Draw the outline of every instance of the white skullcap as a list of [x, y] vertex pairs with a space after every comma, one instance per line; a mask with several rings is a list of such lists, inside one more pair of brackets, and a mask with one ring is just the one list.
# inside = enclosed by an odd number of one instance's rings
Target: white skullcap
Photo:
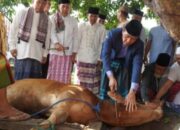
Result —
[[176, 54], [178, 54], [179, 56], [180, 52], [180, 47], [177, 47], [176, 50]]

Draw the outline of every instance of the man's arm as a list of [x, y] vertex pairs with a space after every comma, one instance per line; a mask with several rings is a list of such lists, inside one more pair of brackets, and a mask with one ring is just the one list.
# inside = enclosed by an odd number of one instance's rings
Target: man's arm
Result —
[[103, 44], [101, 56], [103, 62], [103, 66], [105, 70], [109, 80], [109, 86], [111, 91], [113, 91], [117, 90], [117, 82], [114, 76], [110, 66], [111, 62], [111, 55], [112, 49], [113, 39], [113, 35], [112, 31], [108, 33], [108, 35], [105, 40]]
[[50, 41], [51, 33], [51, 27], [52, 25], [50, 20], [48, 17], [48, 26], [46, 38], [45, 44], [45, 48], [43, 48], [43, 55], [41, 63], [45, 64], [47, 60], [47, 56], [49, 52], [50, 46], [51, 39]]
[[146, 47], [145, 48], [143, 61], [145, 64], [149, 62], [148, 61], [147, 56], [151, 47], [151, 40], [148, 40], [146, 44]]
[[21, 9], [23, 10], [18, 10], [20, 11], [16, 12], [15, 18], [14, 16], [13, 21], [10, 27], [10, 30], [8, 38], [9, 49], [13, 57], [16, 57], [18, 52], [17, 51], [18, 36], [19, 26], [21, 18], [23, 14], [24, 12], [25, 14], [25, 9]]
[[150, 30], [147, 42], [145, 45], [146, 45], [145, 48], [144, 53], [144, 57], [143, 61], [146, 65], [148, 62], [147, 56], [150, 50], [153, 37], [152, 34], [152, 30]]
[[72, 38], [73, 36], [72, 41], [73, 39], [72, 43], [73, 41], [72, 47], [73, 45], [72, 49], [73, 47], [72, 57], [73, 58], [71, 58], [73, 63], [77, 62], [76, 61], [76, 57], [79, 45], [77, 44], [79, 44], [78, 39], [78, 24], [77, 20], [73, 18], [73, 20], [74, 20], [72, 24], [74, 25], [73, 28], [73, 34]]
[[157, 94], [155, 98], [155, 100], [160, 100], [163, 95], [165, 95], [173, 84], [174, 82], [168, 79], [161, 88]]
[[149, 102], [148, 91], [148, 87], [149, 89], [152, 83], [151, 82], [152, 80], [151, 79], [155, 76], [151, 75], [153, 74], [152, 70], [153, 72], [153, 67], [151, 63], [150, 65], [146, 66], [144, 71], [142, 75], [142, 80], [140, 89], [141, 91], [140, 90], [141, 94], [141, 97], [143, 101], [144, 103], [145, 101], [145, 104]]
[[72, 24], [74, 25], [73, 28], [73, 37], [72, 35], [73, 39], [72, 37], [73, 41], [73, 46], [72, 44], [73, 48], [73, 53], [77, 53], [78, 47], [79, 47], [78, 36], [78, 32], [79, 34], [78, 29], [78, 24], [77, 20], [73, 18], [73, 20], [74, 20]]
[[142, 64], [143, 60], [143, 49], [144, 47], [142, 42], [135, 48], [133, 49], [136, 49], [135, 55], [132, 62], [132, 71], [131, 86], [130, 90], [126, 98], [125, 102], [126, 108], [129, 112], [133, 111], [137, 108], [136, 103], [136, 92], [139, 86], [140, 77]]
[[109, 71], [111, 71], [110, 62], [111, 64], [111, 58], [112, 46], [112, 42], [113, 36], [112, 32], [109, 32], [108, 35], [103, 43], [102, 52], [101, 53], [101, 57], [103, 62], [103, 66], [106, 72]]

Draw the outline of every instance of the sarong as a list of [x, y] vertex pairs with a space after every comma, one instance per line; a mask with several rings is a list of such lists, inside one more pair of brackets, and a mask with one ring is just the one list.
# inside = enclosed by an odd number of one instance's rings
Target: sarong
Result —
[[170, 89], [168, 93], [167, 101], [168, 100], [170, 102], [172, 102], [174, 99], [177, 93], [180, 92], [180, 82], [178, 82], [174, 84]]
[[15, 63], [15, 80], [18, 80], [28, 78], [41, 78], [42, 76], [42, 70], [41, 63], [38, 61], [34, 59], [26, 58], [28, 59], [17, 60], [16, 58]]
[[[130, 87], [130, 83], [128, 71], [124, 66], [124, 59], [123, 59], [116, 61], [112, 61], [111, 66], [111, 70], [113, 71], [113, 75], [114, 75], [117, 81], [118, 86], [117, 88], [117, 92], [123, 97], [125, 97], [128, 93], [128, 91]], [[103, 100], [105, 99], [109, 99], [108, 94], [107, 96], [107, 92], [110, 90], [109, 85], [109, 80], [106, 73], [105, 69], [103, 68], [102, 74], [101, 76], [101, 80], [100, 91], [99, 98]]]
[[71, 83], [71, 79], [72, 63], [71, 56], [61, 56], [53, 54], [50, 54], [49, 65], [47, 79], [54, 80], [62, 83], [69, 84]]
[[78, 62], [77, 65], [78, 73], [77, 71], [78, 78], [80, 82], [80, 85], [87, 88], [95, 94], [98, 94], [99, 93], [100, 81], [100, 76], [101, 72], [100, 69], [97, 64], [93, 64], [89, 63]]

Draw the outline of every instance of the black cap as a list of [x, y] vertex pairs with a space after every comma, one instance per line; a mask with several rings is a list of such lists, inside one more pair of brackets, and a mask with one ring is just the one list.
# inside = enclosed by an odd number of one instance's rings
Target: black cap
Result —
[[169, 66], [170, 60], [170, 56], [166, 53], [160, 53], [158, 56], [157, 61], [156, 59], [156, 64], [160, 66], [166, 67]]
[[98, 15], [99, 13], [99, 8], [97, 7], [89, 7], [88, 12], [88, 13], [93, 14], [94, 14]]
[[133, 14], [138, 15], [142, 17], [144, 13], [140, 10], [139, 9], [135, 9], [133, 13]]
[[106, 19], [106, 15], [102, 14], [99, 14], [99, 18], [106, 20], [104, 19]]
[[128, 33], [133, 36], [138, 37], [139, 37], [141, 32], [142, 26], [142, 24], [137, 20], [131, 20], [130, 22], [126, 24], [125, 28]]
[[70, 0], [58, 0], [58, 4], [70, 4]]

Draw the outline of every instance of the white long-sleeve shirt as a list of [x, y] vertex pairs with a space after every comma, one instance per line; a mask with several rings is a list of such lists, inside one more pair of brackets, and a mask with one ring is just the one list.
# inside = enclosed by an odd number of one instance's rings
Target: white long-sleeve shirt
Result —
[[17, 49], [17, 59], [21, 59], [30, 58], [35, 59], [41, 62], [42, 61], [42, 57], [47, 57], [49, 45], [50, 43], [50, 39], [51, 23], [49, 19], [48, 24], [48, 30], [45, 43], [45, 48], [41, 47], [44, 45], [36, 40], [36, 36], [39, 22], [40, 13], [37, 13], [34, 11], [32, 26], [30, 36], [29, 41], [27, 42], [20, 40], [20, 43], [18, 43], [18, 37], [19, 25], [21, 21], [20, 21], [22, 16], [24, 12], [28, 10], [28, 8], [23, 8], [23, 9], [16, 13], [16, 14], [11, 25], [9, 36], [9, 38], [8, 42], [10, 50]]
[[82, 62], [96, 64], [97, 62], [100, 57], [101, 50], [103, 41], [104, 41], [106, 33], [106, 31], [103, 25], [102, 25], [98, 23], [94, 23], [96, 24], [92, 25], [88, 22], [87, 22], [80, 24], [79, 28], [78, 39], [79, 43], [80, 43], [77, 55], [77, 61]]
[[[50, 49], [55, 48], [55, 43], [59, 43], [64, 46], [62, 47], [67, 47], [70, 49], [66, 50], [65, 51], [66, 56], [67, 55], [72, 55], [73, 51], [74, 52], [76, 53], [78, 48], [78, 24], [76, 19], [68, 15], [69, 16], [63, 17], [63, 18], [65, 26], [65, 29], [64, 30], [59, 32], [59, 33], [56, 32], [55, 21], [55, 17], [54, 14], [51, 18], [52, 25], [51, 32], [51, 44]], [[65, 54], [62, 52], [63, 51], [59, 51], [52, 49], [54, 50], [50, 50], [50, 54], [52, 54], [61, 55], [61, 56]]]

